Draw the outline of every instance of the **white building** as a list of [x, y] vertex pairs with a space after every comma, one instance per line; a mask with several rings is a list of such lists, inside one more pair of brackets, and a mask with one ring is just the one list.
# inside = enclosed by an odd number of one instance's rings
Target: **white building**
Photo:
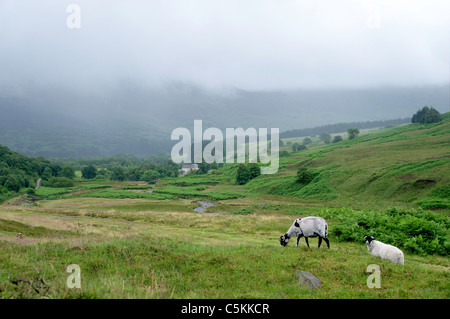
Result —
[[191, 170], [197, 170], [199, 169], [197, 164], [184, 164], [181, 169], [181, 175], [185, 175]]

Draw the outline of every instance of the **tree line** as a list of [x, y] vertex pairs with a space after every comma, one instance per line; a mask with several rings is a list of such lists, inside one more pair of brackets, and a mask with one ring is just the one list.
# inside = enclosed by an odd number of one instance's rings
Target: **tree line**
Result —
[[319, 135], [322, 133], [332, 134], [346, 131], [349, 127], [353, 128], [364, 129], [380, 127], [386, 127], [399, 125], [409, 123], [411, 118], [404, 118], [402, 119], [398, 119], [377, 121], [357, 122], [352, 122], [332, 124], [310, 128], [294, 129], [283, 132], [280, 133], [280, 138], [300, 137], [305, 136], [314, 136]]

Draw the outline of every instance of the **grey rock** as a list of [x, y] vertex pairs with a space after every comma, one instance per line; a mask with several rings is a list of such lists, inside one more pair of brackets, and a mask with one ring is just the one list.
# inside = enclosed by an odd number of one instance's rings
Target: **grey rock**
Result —
[[322, 284], [322, 282], [316, 277], [312, 274], [308, 272], [300, 271], [302, 270], [297, 270], [296, 275], [298, 278], [298, 282], [300, 286], [303, 286], [308, 288], [315, 289], [319, 288]]

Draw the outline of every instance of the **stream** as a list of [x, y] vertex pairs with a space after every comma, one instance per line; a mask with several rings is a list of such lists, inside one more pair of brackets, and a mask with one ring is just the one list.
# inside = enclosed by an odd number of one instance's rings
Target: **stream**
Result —
[[202, 205], [196, 208], [194, 208], [194, 211], [201, 213], [204, 213], [204, 210], [208, 207], [216, 206], [217, 205], [211, 202], [199, 201], [196, 202]]

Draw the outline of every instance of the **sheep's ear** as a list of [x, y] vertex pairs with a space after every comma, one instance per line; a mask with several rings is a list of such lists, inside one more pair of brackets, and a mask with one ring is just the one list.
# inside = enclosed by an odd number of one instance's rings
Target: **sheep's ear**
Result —
[[299, 227], [300, 226], [298, 222], [297, 223], [297, 219], [294, 224], [295, 227]]

